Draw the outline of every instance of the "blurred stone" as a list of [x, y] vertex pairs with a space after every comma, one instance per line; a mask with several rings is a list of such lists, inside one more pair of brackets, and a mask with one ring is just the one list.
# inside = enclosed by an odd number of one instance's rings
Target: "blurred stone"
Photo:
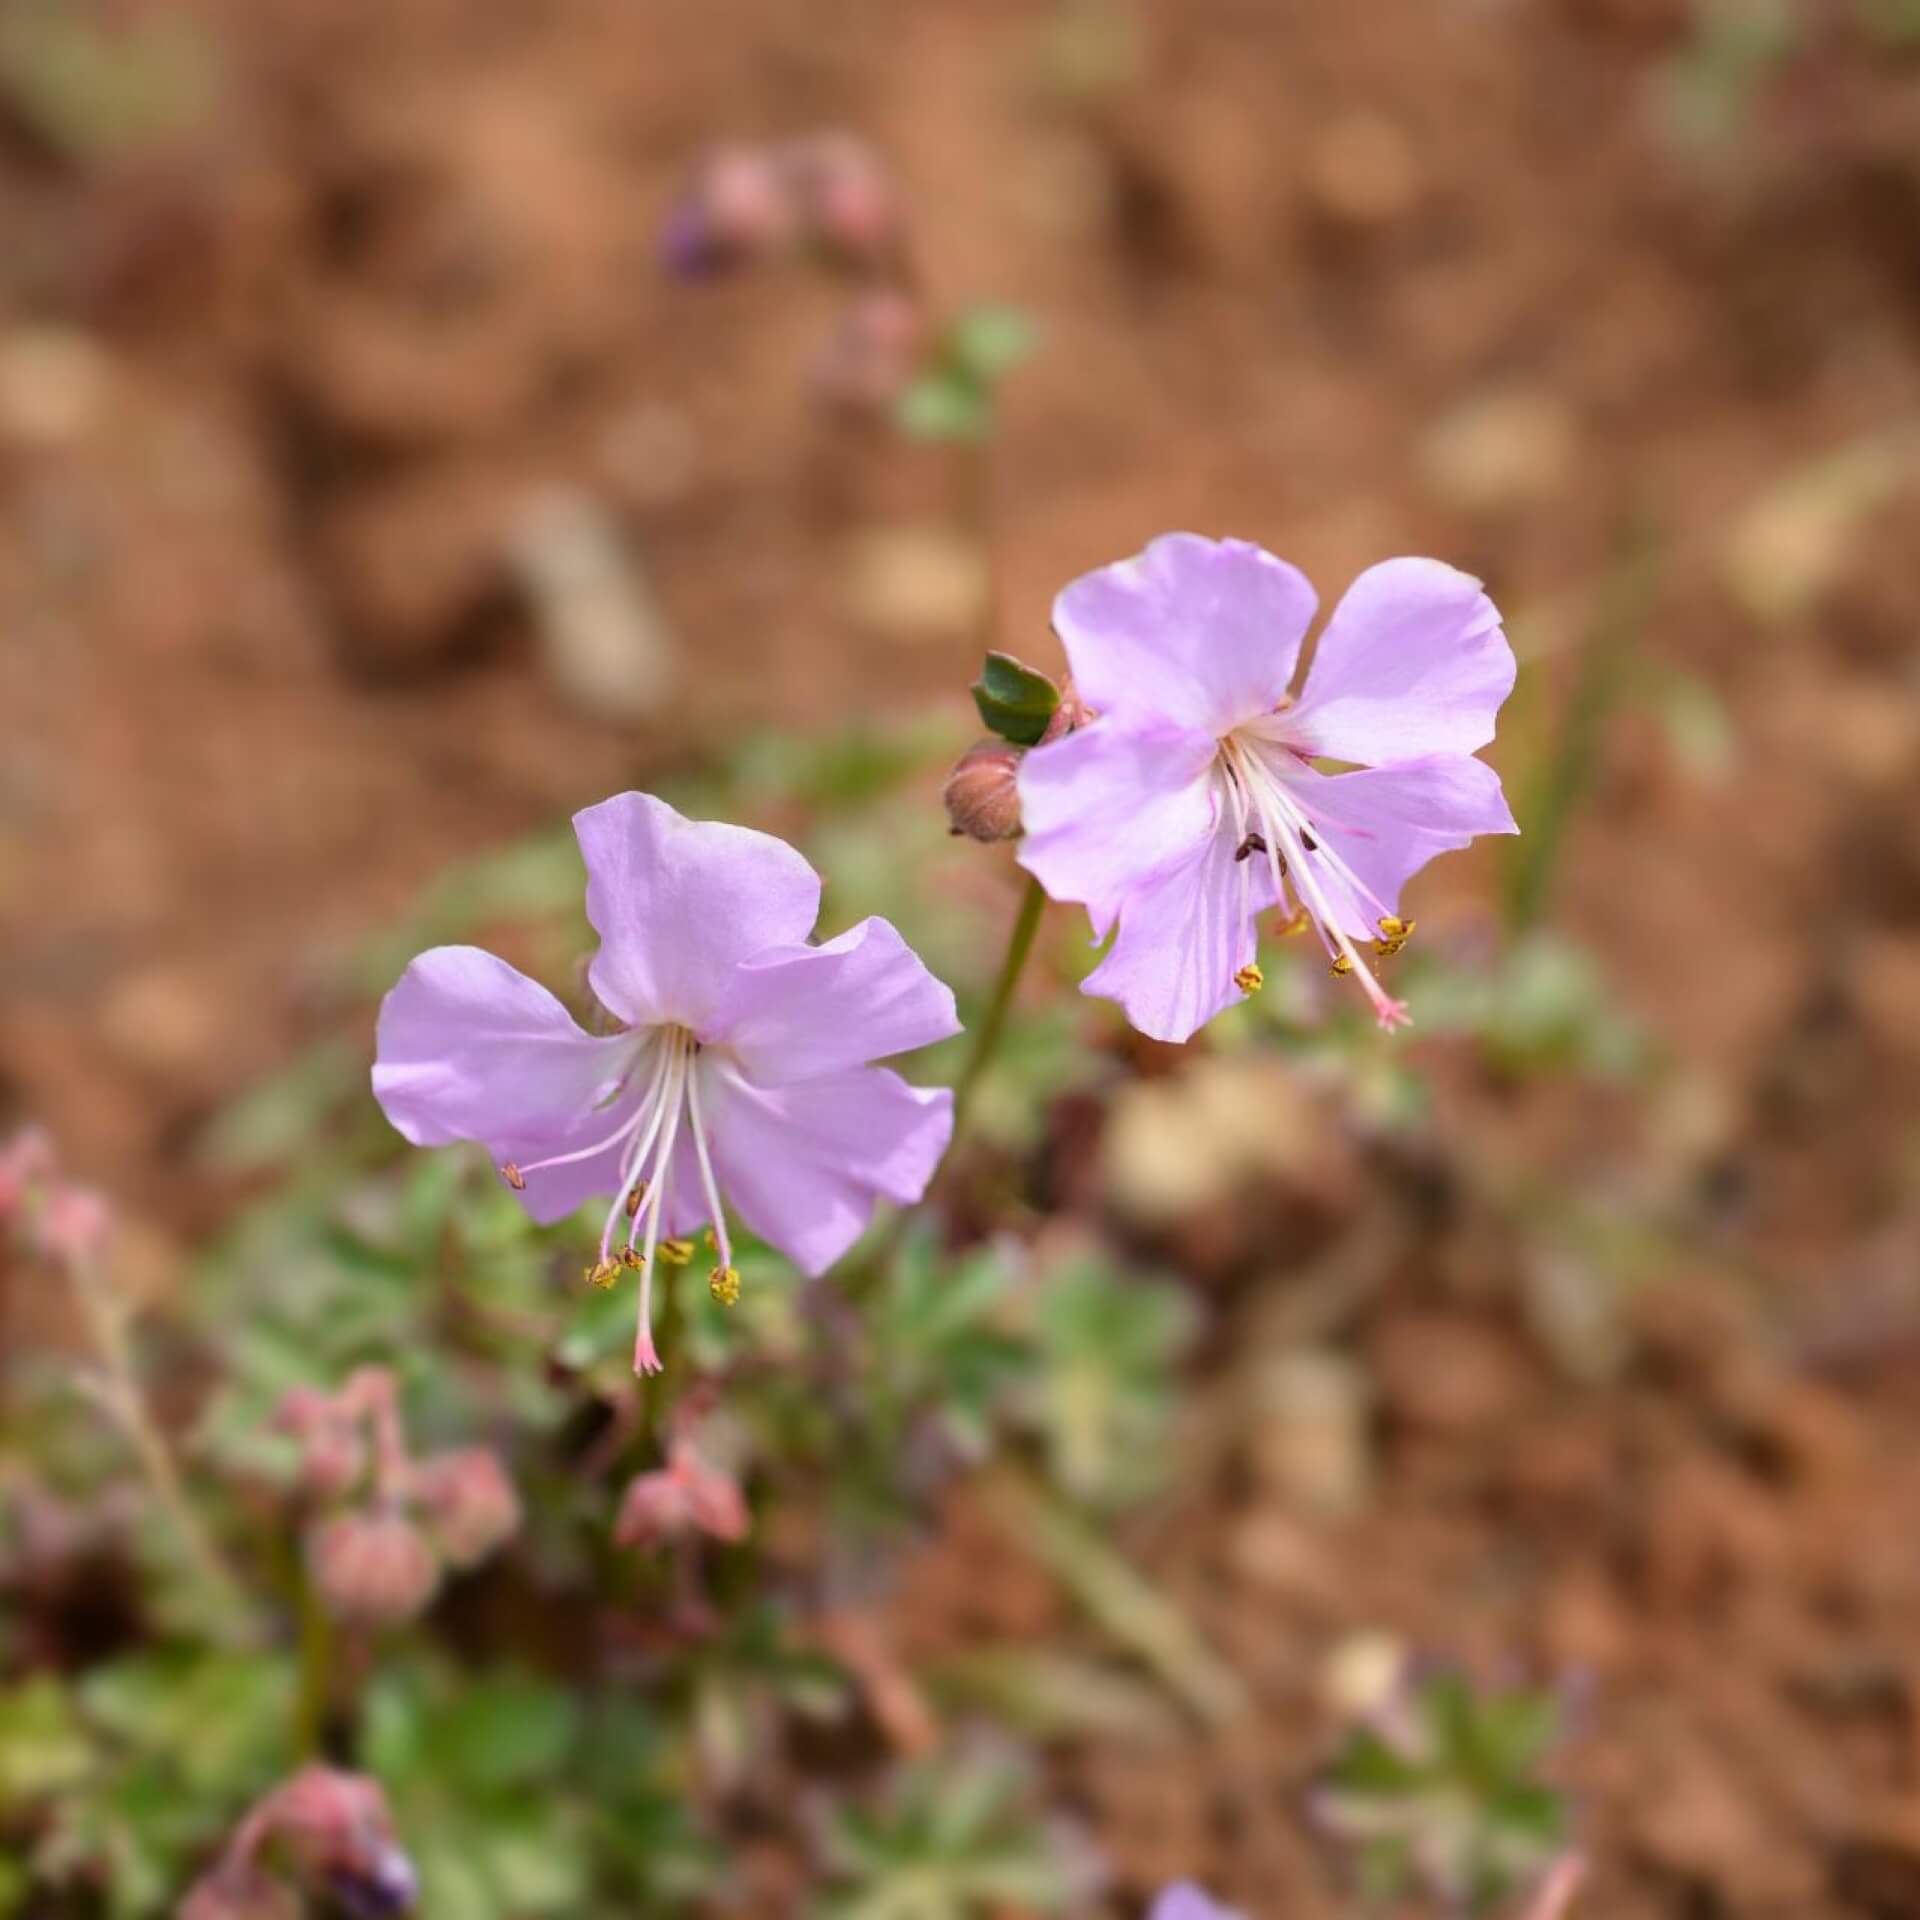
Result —
[[157, 964], [116, 982], [99, 1008], [99, 1031], [113, 1050], [130, 1064], [159, 1074], [178, 1075], [216, 1057], [225, 1031], [220, 1010], [209, 1000], [205, 986], [192, 971]]
[[867, 529], [854, 538], [847, 557], [846, 584], [849, 612], [861, 626], [910, 642], [939, 643], [975, 633], [988, 603], [989, 581], [985, 559], [975, 542], [944, 527], [903, 525]]
[[1761, 497], [1736, 519], [1721, 551], [1721, 573], [1728, 588], [1751, 616], [1764, 622], [1783, 622], [1807, 615], [1844, 573], [1856, 526], [1874, 512], [1913, 471], [1916, 455], [1907, 437], [1885, 434], [1869, 437], [1798, 470]]
[[1337, 1609], [1346, 1592], [1342, 1571], [1319, 1538], [1301, 1522], [1269, 1507], [1251, 1513], [1235, 1527], [1229, 1542], [1229, 1555], [1235, 1571], [1250, 1584], [1272, 1595], [1304, 1602], [1320, 1609]]
[[1406, 134], [1396, 123], [1374, 111], [1355, 111], [1335, 121], [1316, 136], [1306, 158], [1306, 182], [1318, 210], [1341, 223], [1365, 227], [1388, 224], [1408, 214], [1418, 199], [1421, 181], [1418, 162]]
[[1369, 1385], [1364, 1371], [1348, 1357], [1326, 1348], [1302, 1348], [1273, 1357], [1258, 1371], [1248, 1416], [1248, 1451], [1253, 1474], [1267, 1492], [1288, 1504], [1318, 1516], [1339, 1517], [1363, 1507], [1373, 1483]]
[[1536, 388], [1510, 387], [1473, 394], [1432, 424], [1420, 443], [1419, 458], [1424, 477], [1435, 495], [1447, 504], [1469, 512], [1502, 512], [1550, 499], [1562, 493], [1572, 478], [1578, 455], [1578, 430], [1569, 408], [1551, 392]]
[[1329, 1652], [1320, 1671], [1319, 1692], [1330, 1714], [1341, 1723], [1369, 1719], [1387, 1706], [1397, 1696], [1407, 1673], [1410, 1652], [1400, 1637], [1381, 1630], [1361, 1630], [1345, 1636]]
[[1874, 934], [1857, 940], [1849, 951], [1848, 982], [1853, 994], [1876, 1038], [1910, 1061], [1920, 1057], [1920, 939], [1911, 934]]
[[679, 638], [648, 584], [632, 542], [598, 501], [583, 492], [555, 489], [536, 498], [519, 515], [508, 542], [512, 567], [534, 611], [543, 663], [556, 688], [583, 712], [602, 719], [632, 721], [659, 713], [681, 679]]
[[1891, 697], [1885, 679], [1872, 673], [1824, 672], [1805, 690], [1799, 710], [1804, 740], [1833, 779], [1869, 791], [1891, 788], [1920, 770], [1920, 709], [1912, 698]]
[[1327, 1200], [1349, 1188], [1353, 1165], [1343, 1137], [1319, 1101], [1284, 1064], [1257, 1055], [1195, 1058], [1177, 1075], [1128, 1083], [1115, 1097], [1101, 1144], [1102, 1183], [1109, 1205], [1130, 1224], [1147, 1228], [1172, 1226], [1184, 1218], [1223, 1208], [1238, 1192], [1257, 1183], [1278, 1183]]
[[84, 438], [98, 425], [107, 407], [113, 366], [104, 348], [79, 330], [51, 327], [19, 327], [0, 337], [0, 438], [31, 447], [53, 448]]

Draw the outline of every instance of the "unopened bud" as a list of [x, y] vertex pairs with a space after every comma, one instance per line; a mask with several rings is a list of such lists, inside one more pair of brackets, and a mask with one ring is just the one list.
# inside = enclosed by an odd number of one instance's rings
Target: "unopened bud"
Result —
[[303, 1489], [317, 1499], [334, 1499], [347, 1492], [361, 1477], [366, 1467], [366, 1447], [351, 1415], [331, 1396], [311, 1387], [296, 1387], [283, 1396], [272, 1424], [298, 1441], [301, 1451], [299, 1474]]
[[1059, 702], [1038, 745], [1045, 745], [1087, 725], [1095, 718], [1094, 710], [1085, 704], [1078, 695], [1072, 677], [1066, 674], [1059, 683]]
[[1020, 803], [1016, 776], [1023, 751], [999, 739], [988, 738], [977, 743], [961, 756], [949, 775], [943, 793], [952, 831], [984, 843], [1016, 837], [1021, 829]]
[[438, 1583], [439, 1569], [422, 1531], [397, 1511], [383, 1510], [338, 1514], [315, 1529], [310, 1542], [310, 1566], [314, 1583], [327, 1610], [342, 1620], [366, 1627], [394, 1626], [413, 1618], [427, 1605]]
[[413, 1906], [419, 1884], [411, 1861], [398, 1844], [383, 1788], [368, 1777], [322, 1766], [309, 1766], [275, 1791], [254, 1815], [265, 1836], [279, 1843], [302, 1882], [316, 1892], [325, 1892], [352, 1914], [373, 1917], [404, 1913]]
[[513, 1487], [497, 1458], [483, 1447], [450, 1450], [418, 1462], [411, 1470], [410, 1486], [423, 1519], [445, 1562], [458, 1569], [470, 1568], [485, 1559], [510, 1538], [520, 1524], [520, 1506]]
[[56, 1174], [57, 1162], [51, 1140], [42, 1129], [29, 1125], [0, 1147], [0, 1220], [21, 1209], [30, 1191]]

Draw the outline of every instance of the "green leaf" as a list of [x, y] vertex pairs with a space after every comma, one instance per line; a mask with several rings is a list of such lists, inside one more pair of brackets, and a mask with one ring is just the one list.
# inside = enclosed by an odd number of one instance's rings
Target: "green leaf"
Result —
[[70, 1789], [86, 1777], [95, 1764], [92, 1745], [74, 1714], [65, 1689], [52, 1676], [43, 1674], [0, 1696], [0, 1814]]
[[1040, 740], [1060, 703], [1059, 691], [1047, 676], [1002, 652], [989, 652], [985, 657], [981, 675], [971, 690], [982, 720], [991, 731], [1015, 745], [1032, 746]]
[[928, 441], [980, 440], [991, 431], [993, 411], [989, 394], [960, 368], [938, 367], [918, 377], [902, 392], [896, 404], [896, 424], [908, 437]]
[[1038, 344], [1037, 328], [1027, 314], [1013, 306], [983, 302], [963, 310], [950, 325], [946, 351], [951, 361], [986, 388], [1030, 357]]

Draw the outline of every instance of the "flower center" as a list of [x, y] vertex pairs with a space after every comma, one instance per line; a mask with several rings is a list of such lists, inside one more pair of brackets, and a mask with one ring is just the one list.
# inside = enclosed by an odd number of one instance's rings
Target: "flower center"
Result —
[[[1312, 925], [1319, 932], [1336, 977], [1356, 976], [1385, 1028], [1408, 1023], [1405, 1004], [1388, 996], [1359, 952], [1332, 897], [1337, 886], [1378, 911], [1380, 936], [1373, 944], [1377, 956], [1400, 951], [1413, 926], [1394, 915], [1330, 843], [1319, 834], [1280, 764], [1288, 750], [1243, 729], [1220, 738], [1219, 758], [1236, 838], [1235, 858], [1241, 868], [1242, 914], [1251, 919], [1251, 862], [1256, 855], [1266, 859], [1280, 909], [1288, 916], [1280, 930], [1292, 934]], [[1262, 980], [1257, 966], [1241, 969], [1234, 978], [1243, 991], [1255, 991]]]
[[[592, 1284], [610, 1287], [623, 1269], [639, 1270], [641, 1283], [634, 1361], [636, 1372], [655, 1373], [663, 1368], [651, 1333], [651, 1294], [656, 1260], [683, 1267], [694, 1257], [692, 1243], [662, 1236], [673, 1159], [684, 1126], [690, 1138], [718, 1264], [710, 1277], [711, 1290], [726, 1304], [738, 1298], [739, 1284], [701, 1106], [700, 1040], [685, 1026], [669, 1025], [643, 1030], [618, 1091], [640, 1085], [639, 1097], [613, 1132], [584, 1148], [522, 1166], [510, 1162], [501, 1170], [510, 1185], [520, 1189], [528, 1172], [589, 1159], [619, 1148], [617, 1189], [607, 1213], [595, 1264], [586, 1270]], [[616, 1253], [616, 1237], [624, 1217], [625, 1233]]]

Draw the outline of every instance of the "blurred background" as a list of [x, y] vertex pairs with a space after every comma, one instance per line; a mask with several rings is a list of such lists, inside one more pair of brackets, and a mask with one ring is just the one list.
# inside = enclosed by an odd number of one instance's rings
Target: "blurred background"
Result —
[[[1428, 1654], [1566, 1699], [1560, 1773], [1604, 1915], [1894, 1916], [1920, 1909], [1920, 10], [1909, 0], [846, 0], [800, 8], [770, 0], [0, 0], [0, 1123], [37, 1120], [125, 1212], [118, 1281], [166, 1329], [227, 1237], [313, 1174], [381, 1159], [363, 1090], [376, 996], [424, 939], [483, 937], [560, 982], [581, 944], [566, 814], [631, 784], [801, 838], [828, 876], [832, 926], [877, 903], [976, 993], [1016, 894], [1005, 854], [945, 841], [941, 770], [967, 742], [982, 636], [1053, 672], [1052, 593], [1170, 527], [1254, 538], [1306, 568], [1327, 604], [1374, 559], [1431, 552], [1485, 577], [1524, 663], [1494, 751], [1525, 833], [1416, 882], [1411, 1040], [1379, 1044], [1305, 969], [1183, 1053], [1141, 1044], [1070, 987], [1084, 943], [1061, 910], [948, 1230], [1148, 1268], [1178, 1334], [1153, 1332], [1155, 1483], [1090, 1494], [1180, 1624], [1177, 1651], [1114, 1628], [1114, 1594], [1005, 1490], [949, 1479], [909, 1549], [857, 1589], [858, 1644], [904, 1686], [985, 1647], [1059, 1659], [1056, 1721], [1029, 1730], [1038, 1802], [1070, 1822], [1115, 1913], [1187, 1873], [1266, 1916], [1345, 1912], [1351, 1876], [1301, 1807], [1377, 1663]], [[687, 285], [661, 269], [660, 228], [704, 151], [827, 128], [857, 133], [892, 171], [928, 305], [1018, 308], [1036, 346], [1004, 382], [985, 454], [820, 403], [845, 287], [793, 263]], [[71, 1570], [40, 1568], [0, 1660], [75, 1674], [158, 1628], [71, 1629]], [[185, 1318], [169, 1415], [219, 1453], [219, 1345]], [[805, 1879], [765, 1837], [762, 1879], [712, 1878], [661, 1910], [784, 1911]], [[428, 1906], [447, 1917], [644, 1910], [508, 1880]], [[9, 1372], [66, 1338], [59, 1302], [18, 1263], [7, 1277]], [[1089, 1677], [1115, 1641], [1173, 1706], [1134, 1720]], [[189, 1833], [116, 1911], [149, 1912], [207, 1839]], [[0, 1834], [39, 1835], [45, 1807], [0, 1764]], [[831, 1741], [787, 1756], [805, 1782], [853, 1765]], [[988, 1717], [1038, 1697], [1027, 1668]], [[376, 1324], [341, 1361], [391, 1355]]]

